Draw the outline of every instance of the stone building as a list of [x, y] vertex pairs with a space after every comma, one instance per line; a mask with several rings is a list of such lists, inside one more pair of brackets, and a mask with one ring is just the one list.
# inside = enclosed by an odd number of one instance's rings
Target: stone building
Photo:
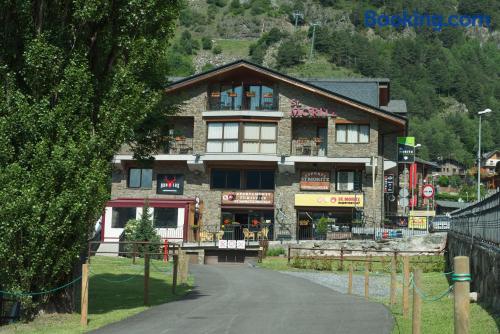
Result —
[[[111, 197], [103, 218], [105, 239], [118, 238], [126, 221], [141, 215], [143, 202], [147, 199], [162, 238], [192, 240], [201, 231], [224, 231], [225, 239], [242, 239], [244, 232], [257, 232], [267, 227], [269, 239], [309, 239], [314, 238], [320, 217], [330, 232], [347, 231], [355, 224], [380, 224], [384, 215], [384, 209], [395, 205], [394, 200], [389, 203], [384, 195], [384, 173], [391, 173], [397, 177], [397, 157], [396, 137], [406, 135], [407, 119], [399, 113], [390, 112], [389, 80], [385, 79], [366, 79], [360, 97], [356, 100], [356, 81], [332, 85], [333, 80], [308, 82], [241, 60], [174, 82], [164, 92], [180, 101], [180, 111], [165, 122], [170, 125], [164, 150], [154, 156], [155, 160], [146, 164], [134, 160], [131, 152], [125, 146], [115, 157]], [[342, 86], [343, 96], [334, 90]]]

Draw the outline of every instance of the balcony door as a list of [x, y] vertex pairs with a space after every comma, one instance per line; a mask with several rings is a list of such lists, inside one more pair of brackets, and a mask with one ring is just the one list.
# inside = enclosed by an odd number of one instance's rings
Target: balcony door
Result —
[[318, 151], [318, 156], [326, 156], [327, 148], [327, 128], [325, 127], [318, 127], [318, 136], [321, 140]]

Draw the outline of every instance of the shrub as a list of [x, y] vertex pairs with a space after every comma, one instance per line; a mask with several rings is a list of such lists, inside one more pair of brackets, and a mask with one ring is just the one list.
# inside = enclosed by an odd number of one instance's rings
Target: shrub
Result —
[[[149, 211], [149, 206], [147, 202], [145, 202], [140, 219], [128, 221], [124, 230], [125, 236], [125, 241], [144, 241], [153, 243], [152, 245], [138, 245], [135, 249], [140, 256], [147, 252], [150, 253], [160, 253], [160, 238], [157, 234], [154, 226], [154, 222]], [[125, 249], [128, 253], [134, 250], [134, 246], [131, 244], [127, 244]]]
[[278, 67], [282, 68], [286, 67], [290, 67], [301, 63], [305, 55], [305, 51], [302, 45], [299, 41], [295, 41], [291, 39], [282, 43], [278, 50], [277, 59], [276, 58]]
[[212, 41], [209, 37], [203, 36], [201, 40], [202, 48], [205, 50], [211, 50], [213, 46], [213, 42]]
[[285, 249], [282, 247], [277, 247], [273, 248], [269, 248], [267, 251], [266, 255], [269, 256], [278, 256], [284, 254], [285, 254]]
[[213, 54], [217, 55], [222, 53], [222, 49], [221, 47], [217, 45], [218, 46], [213, 47], [212, 50]]

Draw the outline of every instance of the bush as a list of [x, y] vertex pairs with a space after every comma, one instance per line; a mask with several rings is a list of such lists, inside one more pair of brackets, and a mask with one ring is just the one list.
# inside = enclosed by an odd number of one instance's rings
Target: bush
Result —
[[450, 186], [449, 185], [449, 180], [447, 176], [441, 175], [443, 176], [439, 176], [438, 182], [439, 186], [446, 187]]
[[209, 37], [203, 36], [201, 40], [202, 48], [205, 50], [211, 50], [213, 46], [213, 42], [212, 41]]
[[216, 67], [214, 65], [210, 63], [206, 63], [202, 68], [202, 71], [207, 71], [212, 69]]
[[302, 45], [299, 41], [295, 41], [291, 39], [282, 43], [278, 50], [277, 59], [277, 64], [279, 68], [284, 68], [293, 66], [301, 63], [305, 55], [305, 51]]
[[212, 51], [213, 53], [213, 54], [217, 55], [222, 53], [222, 49], [221, 47], [217, 45], [218, 46], [213, 47]]
[[273, 248], [269, 248], [267, 251], [266, 256], [278, 256], [283, 254], [284, 256], [285, 252], [285, 249], [282, 247], [277, 247]]

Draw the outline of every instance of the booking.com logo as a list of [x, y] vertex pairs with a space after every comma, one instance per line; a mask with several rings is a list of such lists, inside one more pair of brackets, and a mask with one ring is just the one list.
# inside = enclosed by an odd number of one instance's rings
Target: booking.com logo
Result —
[[405, 10], [400, 14], [391, 15], [379, 14], [371, 9], [364, 12], [364, 22], [365, 26], [373, 28], [378, 26], [383, 27], [389, 26], [396, 27], [429, 27], [434, 30], [441, 31], [443, 27], [457, 27], [480, 26], [484, 26], [489, 27], [491, 22], [490, 16], [482, 14], [466, 15], [462, 15], [454, 14], [446, 16], [439, 14], [421, 14], [416, 11], [410, 14]]

